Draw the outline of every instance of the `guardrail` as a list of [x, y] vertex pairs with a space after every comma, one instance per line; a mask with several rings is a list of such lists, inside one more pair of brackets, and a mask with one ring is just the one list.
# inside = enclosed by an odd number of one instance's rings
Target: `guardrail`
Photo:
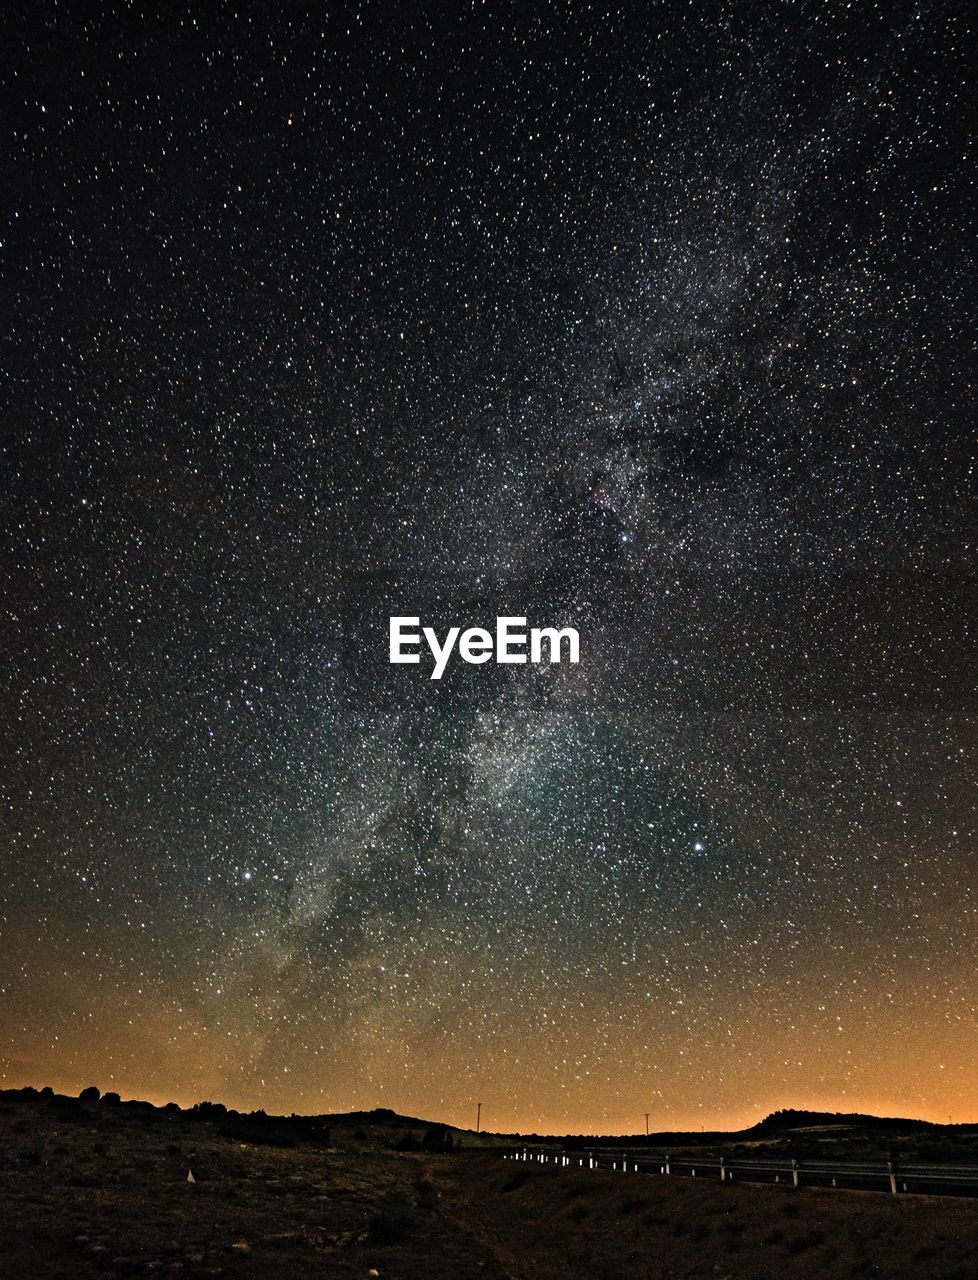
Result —
[[670, 1155], [639, 1148], [613, 1148], [566, 1150], [523, 1147], [504, 1153], [504, 1159], [611, 1171], [713, 1179], [725, 1183], [738, 1181], [884, 1191], [892, 1194], [905, 1193], [978, 1196], [978, 1166], [964, 1165], [882, 1162], [856, 1162], [751, 1160], [710, 1157], [677, 1159]]

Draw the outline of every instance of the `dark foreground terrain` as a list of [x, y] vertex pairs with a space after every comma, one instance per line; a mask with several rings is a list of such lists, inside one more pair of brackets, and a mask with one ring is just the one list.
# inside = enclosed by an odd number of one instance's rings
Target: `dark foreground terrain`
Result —
[[973, 1280], [978, 1271], [978, 1201], [715, 1183], [505, 1162], [491, 1146], [445, 1153], [394, 1116], [381, 1125], [333, 1119], [298, 1141], [280, 1128], [178, 1112], [52, 1099], [10, 1100], [0, 1105], [0, 1275], [6, 1280], [91, 1280], [122, 1276], [291, 1278], [380, 1276], [395, 1280], [488, 1278], [617, 1280], [621, 1278], [764, 1280], [777, 1276]]

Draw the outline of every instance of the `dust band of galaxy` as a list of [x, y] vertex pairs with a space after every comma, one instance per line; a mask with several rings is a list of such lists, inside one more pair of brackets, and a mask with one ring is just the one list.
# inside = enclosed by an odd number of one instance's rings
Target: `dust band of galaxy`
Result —
[[432, 626], [420, 627], [420, 616], [391, 616], [389, 620], [389, 655], [391, 664], [421, 664], [425, 646], [433, 664], [429, 679], [441, 680], [454, 651], [465, 664], [481, 665], [494, 659], [497, 664], [560, 663], [563, 659], [565, 642], [568, 663], [578, 664], [580, 655], [579, 634], [575, 628], [534, 627], [527, 630], [527, 617], [496, 617], [494, 633], [477, 625], [463, 630], [458, 626], [449, 627], [442, 641]]

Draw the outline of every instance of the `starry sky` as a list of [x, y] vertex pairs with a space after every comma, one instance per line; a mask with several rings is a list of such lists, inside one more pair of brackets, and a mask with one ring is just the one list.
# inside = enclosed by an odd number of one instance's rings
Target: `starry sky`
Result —
[[[4, 11], [0, 264], [5, 319], [0, 379], [0, 1072], [3, 1082], [300, 1113], [383, 1106], [456, 1123], [526, 1131], [631, 1132], [745, 1123], [781, 1105], [976, 1120], [976, 446], [971, 416], [965, 6], [937, 3], [324, 3], [243, 5], [39, 4]], [[443, 681], [387, 661], [390, 614], [445, 628], [514, 615], [580, 630], [579, 666], [450, 666]]]

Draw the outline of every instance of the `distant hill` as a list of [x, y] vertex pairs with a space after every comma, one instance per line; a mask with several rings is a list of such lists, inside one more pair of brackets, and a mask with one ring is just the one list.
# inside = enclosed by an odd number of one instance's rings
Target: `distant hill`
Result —
[[250, 1144], [289, 1147], [305, 1144], [329, 1146], [341, 1138], [345, 1143], [382, 1145], [404, 1151], [447, 1151], [465, 1147], [492, 1147], [500, 1144], [499, 1136], [463, 1130], [439, 1122], [399, 1114], [387, 1108], [341, 1113], [274, 1115], [261, 1110], [243, 1113], [219, 1103], [203, 1101], [185, 1109], [172, 1102], [159, 1106], [144, 1100], [124, 1100], [115, 1092], [103, 1093], [94, 1085], [82, 1090], [79, 1096], [56, 1094], [49, 1086], [40, 1090], [30, 1087], [0, 1090], [0, 1109], [8, 1110], [18, 1105], [56, 1114], [62, 1121], [84, 1125], [114, 1116], [121, 1121], [148, 1123], [162, 1122], [190, 1126], [207, 1123], [225, 1137]]
[[561, 1136], [515, 1135], [526, 1141], [559, 1142], [576, 1147], [647, 1145], [668, 1147], [746, 1144], [782, 1141], [794, 1136], [811, 1136], [821, 1131], [825, 1136], [847, 1133], [853, 1135], [942, 1135], [953, 1136], [978, 1135], [978, 1124], [939, 1124], [914, 1118], [882, 1117], [860, 1113], [838, 1113], [792, 1109], [774, 1111], [750, 1127], [740, 1130], [654, 1131], [649, 1134], [615, 1135], [571, 1135]]
[[359, 1139], [404, 1144], [405, 1149], [423, 1145], [440, 1149], [505, 1145], [523, 1142], [584, 1147], [633, 1145], [676, 1146], [728, 1146], [736, 1144], [781, 1143], [795, 1139], [834, 1141], [843, 1133], [853, 1141], [915, 1135], [955, 1138], [978, 1136], [978, 1124], [943, 1125], [912, 1118], [881, 1117], [860, 1113], [838, 1113], [792, 1109], [777, 1110], [746, 1129], [735, 1131], [670, 1131], [631, 1135], [542, 1135], [469, 1130], [428, 1119], [403, 1115], [384, 1107], [349, 1112], [283, 1116], [266, 1114], [263, 1110], [245, 1113], [208, 1100], [183, 1109], [173, 1102], [160, 1106], [142, 1100], [122, 1100], [116, 1092], [103, 1094], [92, 1085], [77, 1097], [57, 1094], [50, 1087], [39, 1090], [31, 1087], [0, 1090], [0, 1106], [21, 1103], [54, 1108], [67, 1118], [84, 1116], [106, 1108], [118, 1109], [120, 1115], [214, 1122], [229, 1135], [246, 1141], [290, 1145], [300, 1142], [328, 1143], [336, 1131], [356, 1135]]
[[786, 1109], [773, 1112], [749, 1129], [742, 1131], [746, 1135], [761, 1136], [785, 1131], [827, 1126], [843, 1126], [865, 1128], [889, 1128], [898, 1127], [904, 1130], [912, 1129], [926, 1131], [964, 1128], [969, 1126], [936, 1125], [931, 1122], [909, 1118], [880, 1117], [862, 1113], [836, 1113]]

